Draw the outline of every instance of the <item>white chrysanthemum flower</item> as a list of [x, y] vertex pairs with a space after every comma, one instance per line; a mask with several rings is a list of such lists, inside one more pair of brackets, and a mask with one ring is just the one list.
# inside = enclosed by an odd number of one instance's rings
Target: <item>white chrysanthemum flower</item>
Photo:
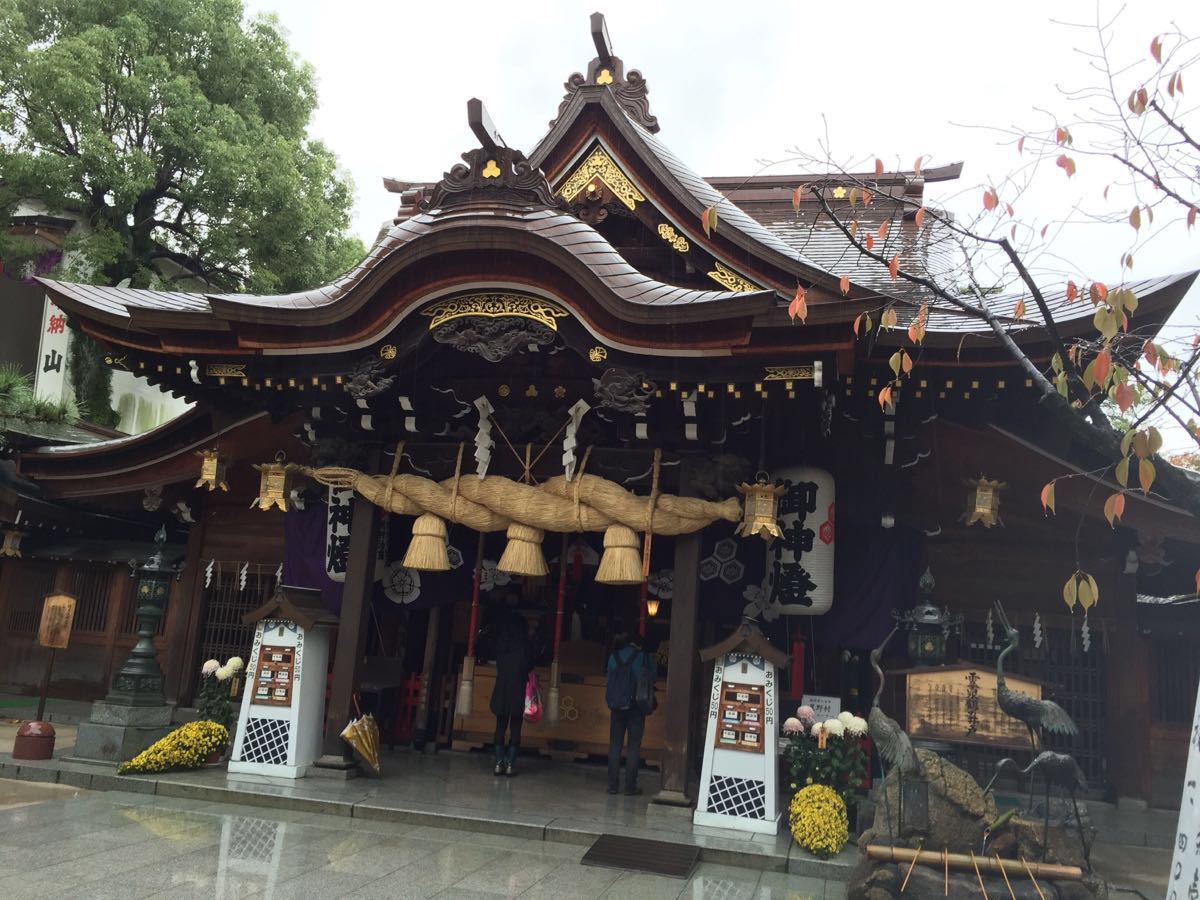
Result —
[[231, 672], [236, 673], [242, 671], [244, 668], [244, 663], [241, 657], [233, 656], [227, 661], [226, 666]]
[[226, 666], [221, 666], [215, 671], [215, 675], [218, 681], [226, 681], [232, 676], [233, 672]]
[[817, 722], [812, 725], [810, 731], [811, 736], [815, 737], [819, 737], [821, 732], [824, 727], [821, 723]]
[[837, 718], [845, 727], [849, 727], [855, 715], [848, 711], [843, 711], [838, 714]]
[[215, 659], [209, 659], [202, 664], [202, 675], [207, 676], [214, 674], [220, 666], [220, 663]]
[[846, 726], [849, 733], [857, 737], [866, 734], [868, 729], [868, 723], [861, 717], [857, 716], [853, 716], [850, 723]]
[[842, 737], [845, 732], [845, 727], [842, 722], [837, 719], [829, 719], [824, 722], [824, 728], [831, 736], [838, 737]]

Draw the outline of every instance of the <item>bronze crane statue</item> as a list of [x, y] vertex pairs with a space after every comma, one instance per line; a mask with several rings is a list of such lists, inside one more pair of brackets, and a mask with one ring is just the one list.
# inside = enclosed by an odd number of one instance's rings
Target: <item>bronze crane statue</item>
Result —
[[[870, 652], [869, 661], [879, 680], [879, 686], [873, 698], [868, 717], [868, 732], [881, 758], [881, 770], [884, 762], [898, 769], [898, 786], [901, 802], [899, 817], [902, 821], [903, 801], [903, 780], [906, 775], [918, 778], [923, 777], [923, 770], [908, 735], [897, 722], [884, 713], [880, 707], [880, 699], [883, 691], [885, 676], [880, 664], [883, 649], [898, 630], [898, 625], [887, 636], [879, 646]], [[886, 769], [884, 770], [884, 799], [887, 803]]]
[[1068, 714], [1057, 703], [1047, 700], [1039, 700], [1007, 687], [1004, 676], [1004, 658], [1019, 647], [1019, 633], [1009, 622], [1001, 604], [997, 602], [995, 606], [1001, 626], [1006, 633], [1007, 645], [999, 654], [996, 661], [997, 675], [996, 697], [1000, 709], [1010, 716], [1024, 722], [1029, 732], [1032, 753], [1038, 753], [1037, 738], [1044, 738], [1045, 734], [1073, 736], [1078, 734], [1078, 728]]
[[1088, 788], [1086, 778], [1075, 759], [1071, 755], [1047, 751], [1043, 751], [1037, 755], [1029, 765], [1022, 770], [1012, 758], [1002, 758], [997, 762], [993, 776], [984, 789], [985, 794], [991, 790], [996, 780], [1005, 771], [1026, 776], [1043, 778], [1045, 788], [1045, 798], [1043, 844], [1043, 862], [1048, 848], [1049, 802], [1051, 786], [1059, 787], [1070, 797], [1075, 816], [1084, 858], [1090, 872], [1090, 849], [1085, 838], [1075, 792]]

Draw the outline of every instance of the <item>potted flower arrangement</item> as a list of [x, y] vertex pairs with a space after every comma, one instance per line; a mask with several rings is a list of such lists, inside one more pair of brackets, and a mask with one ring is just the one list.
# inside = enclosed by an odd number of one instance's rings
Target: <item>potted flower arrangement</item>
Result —
[[129, 761], [123, 762], [118, 768], [118, 774], [128, 774], [159, 773], [174, 770], [199, 768], [213, 753], [219, 753], [228, 742], [229, 734], [225, 726], [213, 722], [200, 720], [187, 723], [158, 741]]
[[868, 726], [865, 720], [848, 712], [841, 712], [838, 717], [819, 722], [810, 706], [801, 706], [795, 717], [787, 719], [783, 725], [783, 732], [790, 740], [783, 754], [788, 770], [788, 785], [794, 793], [812, 785], [824, 785], [837, 794], [846, 809], [854, 810], [867, 780], [868, 758], [864, 744]]
[[[231, 697], [237, 694], [237, 678], [245, 667], [241, 657], [233, 656], [222, 666], [217, 659], [206, 660], [201, 669], [202, 677], [197, 706], [199, 720], [218, 724], [228, 733], [232, 728], [234, 720]], [[213, 754], [219, 758], [223, 747], [218, 747]]]

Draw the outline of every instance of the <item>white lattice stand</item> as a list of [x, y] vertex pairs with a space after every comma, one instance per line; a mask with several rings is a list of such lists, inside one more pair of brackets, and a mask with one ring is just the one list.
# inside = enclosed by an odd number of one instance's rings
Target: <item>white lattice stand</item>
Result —
[[324, 720], [324, 696], [329, 655], [330, 629], [326, 626], [337, 620], [320, 605], [319, 592], [283, 586], [265, 606], [245, 617], [250, 621], [258, 619], [231, 759], [227, 771], [295, 778], [303, 777], [320, 754]]
[[774, 835], [779, 829], [777, 770], [778, 764], [776, 667], [787, 663], [787, 656], [769, 644], [753, 625], [744, 624], [727, 640], [701, 654], [702, 658], [715, 660], [699, 796], [693, 818], [694, 824], [730, 828]]

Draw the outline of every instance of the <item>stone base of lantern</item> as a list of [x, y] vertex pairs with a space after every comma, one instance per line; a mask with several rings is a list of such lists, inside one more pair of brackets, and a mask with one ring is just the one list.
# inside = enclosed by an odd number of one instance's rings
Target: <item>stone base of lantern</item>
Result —
[[170, 705], [144, 706], [131, 706], [103, 701], [93, 703], [91, 717], [78, 728], [73, 756], [80, 759], [119, 763], [128, 760], [170, 732], [173, 709]]

